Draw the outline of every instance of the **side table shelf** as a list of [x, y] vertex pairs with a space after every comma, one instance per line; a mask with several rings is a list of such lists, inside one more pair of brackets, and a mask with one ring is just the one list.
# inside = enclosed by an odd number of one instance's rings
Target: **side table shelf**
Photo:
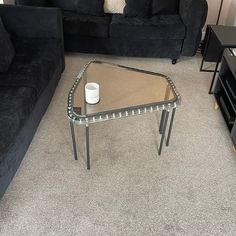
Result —
[[236, 146], [236, 56], [233, 56], [229, 49], [226, 49], [223, 55], [222, 62], [218, 78], [213, 92], [220, 109], [225, 120], [231, 136], [234, 146], [235, 148]]

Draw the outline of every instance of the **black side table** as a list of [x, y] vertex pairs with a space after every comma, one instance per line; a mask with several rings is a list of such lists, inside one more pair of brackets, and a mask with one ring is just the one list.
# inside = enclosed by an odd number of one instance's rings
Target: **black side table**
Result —
[[209, 72], [214, 72], [211, 84], [209, 91], [209, 94], [212, 94], [212, 90], [214, 83], [219, 64], [222, 58], [223, 53], [224, 49], [229, 48], [236, 48], [236, 27], [230, 26], [212, 25], [208, 25], [206, 34], [204, 51], [203, 53], [203, 57], [200, 69], [200, 71], [208, 71], [203, 69], [203, 65], [207, 58], [208, 49], [212, 41], [215, 42], [216, 49], [215, 50], [219, 52], [215, 61], [216, 62], [216, 66], [214, 70], [214, 71], [209, 70]]
[[[236, 146], [236, 56], [233, 55], [230, 50], [226, 49], [223, 55], [221, 66], [218, 77], [213, 90], [217, 103], [221, 111], [229, 131], [234, 145], [234, 150]], [[217, 105], [216, 108], [218, 108]]]

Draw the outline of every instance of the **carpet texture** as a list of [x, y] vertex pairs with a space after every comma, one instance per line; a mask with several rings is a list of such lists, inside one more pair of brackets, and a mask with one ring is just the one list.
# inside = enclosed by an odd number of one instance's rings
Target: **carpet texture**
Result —
[[[125, 235], [146, 235], [236, 235], [236, 159], [229, 134], [220, 112], [214, 110], [214, 98], [208, 94], [212, 73], [199, 73], [200, 61], [200, 55], [190, 59], [183, 58], [175, 65], [171, 65], [170, 60], [160, 59], [126, 58], [106, 56], [75, 54], [68, 54], [66, 58], [66, 68], [52, 102], [40, 125], [33, 141], [14, 179], [0, 203], [0, 236], [73, 235], [88, 236]], [[159, 114], [154, 114], [100, 123], [91, 126], [91, 171], [86, 171], [84, 139], [85, 132], [84, 127], [78, 127], [77, 131], [79, 143], [79, 160], [74, 162], [69, 125], [66, 115], [67, 94], [77, 75], [82, 66], [93, 58], [166, 74], [172, 78], [182, 96], [182, 105], [177, 111], [170, 147], [164, 148], [161, 156], [157, 156], [157, 146], [160, 140], [158, 133], [158, 126]]]

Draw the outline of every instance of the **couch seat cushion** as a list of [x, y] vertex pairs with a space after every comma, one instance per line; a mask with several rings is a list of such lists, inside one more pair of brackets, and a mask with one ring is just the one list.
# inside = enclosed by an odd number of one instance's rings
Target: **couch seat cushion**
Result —
[[6, 72], [0, 73], [0, 86], [11, 87], [24, 87], [33, 88], [36, 92], [38, 97], [47, 85], [49, 81], [52, 77], [59, 63], [61, 63], [60, 46], [59, 42], [55, 40], [51, 40], [35, 39], [30, 41], [26, 39], [24, 40], [19, 40], [19, 38], [15, 44], [16, 55], [8, 71]]
[[185, 27], [181, 20], [180, 15], [162, 15], [154, 16], [151, 18], [126, 18], [120, 14], [115, 14], [112, 18], [110, 29], [110, 37], [121, 37], [147, 39], [184, 39], [185, 35]]
[[110, 22], [111, 20], [111, 16], [109, 15], [101, 16], [81, 15], [80, 14], [68, 11], [64, 11], [63, 14], [63, 19], [64, 33], [70, 35], [79, 35], [83, 36], [100, 37], [104, 38], [108, 37], [109, 27]]
[[[19, 131], [30, 114], [36, 102], [36, 94], [35, 90], [31, 88], [19, 87], [0, 87], [0, 132], [0, 153], [3, 154], [10, 146]], [[2, 162], [1, 158], [0, 160], [0, 167]], [[5, 155], [0, 155], [0, 158], [3, 156]]]

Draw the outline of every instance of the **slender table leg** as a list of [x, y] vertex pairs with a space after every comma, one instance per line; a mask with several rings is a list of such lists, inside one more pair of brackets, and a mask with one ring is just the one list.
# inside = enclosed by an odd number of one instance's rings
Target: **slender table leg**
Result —
[[202, 60], [200, 68], [200, 72], [204, 71], [203, 70], [204, 58], [202, 58]]
[[166, 146], [169, 146], [169, 143], [172, 130], [174, 120], [176, 109], [175, 107], [172, 111], [171, 119], [168, 133], [166, 144]]
[[208, 34], [207, 37], [207, 38], [204, 48], [203, 56], [200, 68], [200, 71], [205, 71], [203, 69], [204, 61], [206, 57], [207, 52], [210, 39], [211, 33], [211, 29], [208, 25], [206, 33]]
[[86, 125], [86, 148], [87, 162], [87, 168], [89, 171], [90, 167], [90, 157], [89, 142], [89, 125]]
[[214, 83], [217, 71], [218, 71], [218, 67], [222, 57], [221, 55], [223, 54], [221, 53], [218, 59], [215, 69], [212, 80], [211, 85], [209, 90], [209, 94], [212, 94], [213, 93], [212, 90]]
[[76, 142], [75, 137], [74, 124], [72, 120], [70, 122], [71, 131], [73, 146], [74, 156], [75, 160], [78, 160], [77, 153]]
[[162, 112], [160, 124], [159, 131], [160, 134], [164, 133], [163, 132], [163, 126], [166, 114], [166, 110], [163, 110]]
[[166, 113], [164, 121], [162, 133], [161, 140], [158, 152], [159, 155], [161, 155], [162, 148], [165, 137], [165, 134], [168, 121], [169, 113], [169, 111], [166, 111]]

